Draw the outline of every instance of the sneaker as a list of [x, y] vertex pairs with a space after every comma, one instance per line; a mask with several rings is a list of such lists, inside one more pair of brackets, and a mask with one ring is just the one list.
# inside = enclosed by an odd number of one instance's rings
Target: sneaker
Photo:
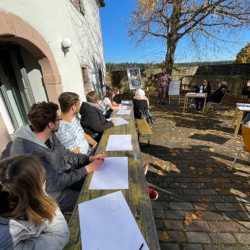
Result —
[[157, 200], [159, 196], [158, 192], [152, 187], [148, 186], [147, 188], [147, 192], [149, 196], [150, 199], [153, 200]]

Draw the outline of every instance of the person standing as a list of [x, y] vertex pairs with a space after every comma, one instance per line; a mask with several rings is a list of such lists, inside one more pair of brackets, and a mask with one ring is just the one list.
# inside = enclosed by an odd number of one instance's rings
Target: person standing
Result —
[[[199, 93], [206, 93], [208, 97], [209, 96], [211, 92], [211, 87], [209, 81], [205, 80], [203, 80], [201, 84], [197, 86], [196, 87], [196, 92]], [[204, 104], [204, 99], [202, 98], [196, 98], [195, 101], [196, 105], [196, 109], [199, 110], [201, 110]]]

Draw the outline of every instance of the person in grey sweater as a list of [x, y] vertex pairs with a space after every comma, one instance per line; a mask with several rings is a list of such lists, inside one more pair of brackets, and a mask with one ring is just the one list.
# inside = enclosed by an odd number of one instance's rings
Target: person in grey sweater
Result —
[[60, 207], [63, 212], [70, 211], [74, 208], [76, 202], [86, 174], [93, 172], [101, 166], [104, 159], [103, 155], [98, 155], [89, 157], [85, 155], [72, 153], [62, 145], [55, 135], [59, 125], [60, 118], [58, 114], [58, 105], [50, 102], [41, 102], [33, 105], [28, 115], [30, 124], [23, 127], [16, 131], [13, 142], [7, 148], [8, 150], [4, 152], [4, 155], [30, 154], [39, 157], [46, 171], [46, 189], [49, 194], [58, 201]]
[[69, 239], [69, 232], [67, 224], [63, 216], [54, 199], [45, 192], [44, 187], [46, 177], [44, 169], [39, 160], [33, 156], [14, 156], [1, 161], [0, 164], [0, 198], [1, 202], [0, 213], [0, 250], [62, 250]]

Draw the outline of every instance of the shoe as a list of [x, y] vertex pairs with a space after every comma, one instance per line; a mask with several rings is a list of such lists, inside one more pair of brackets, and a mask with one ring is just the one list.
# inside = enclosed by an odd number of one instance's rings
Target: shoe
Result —
[[147, 188], [147, 192], [149, 196], [150, 199], [153, 200], [157, 200], [159, 196], [159, 193], [152, 187], [148, 186]]

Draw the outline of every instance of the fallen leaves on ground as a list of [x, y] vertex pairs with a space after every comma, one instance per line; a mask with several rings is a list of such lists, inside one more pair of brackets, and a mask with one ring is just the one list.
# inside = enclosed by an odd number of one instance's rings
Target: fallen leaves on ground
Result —
[[165, 231], [161, 231], [159, 234], [159, 240], [162, 241], [166, 241], [170, 238], [167, 232]]
[[202, 217], [202, 211], [196, 211], [194, 212], [190, 212], [186, 213], [184, 220], [184, 224], [187, 225], [193, 224], [191, 223], [195, 220], [200, 220]]

